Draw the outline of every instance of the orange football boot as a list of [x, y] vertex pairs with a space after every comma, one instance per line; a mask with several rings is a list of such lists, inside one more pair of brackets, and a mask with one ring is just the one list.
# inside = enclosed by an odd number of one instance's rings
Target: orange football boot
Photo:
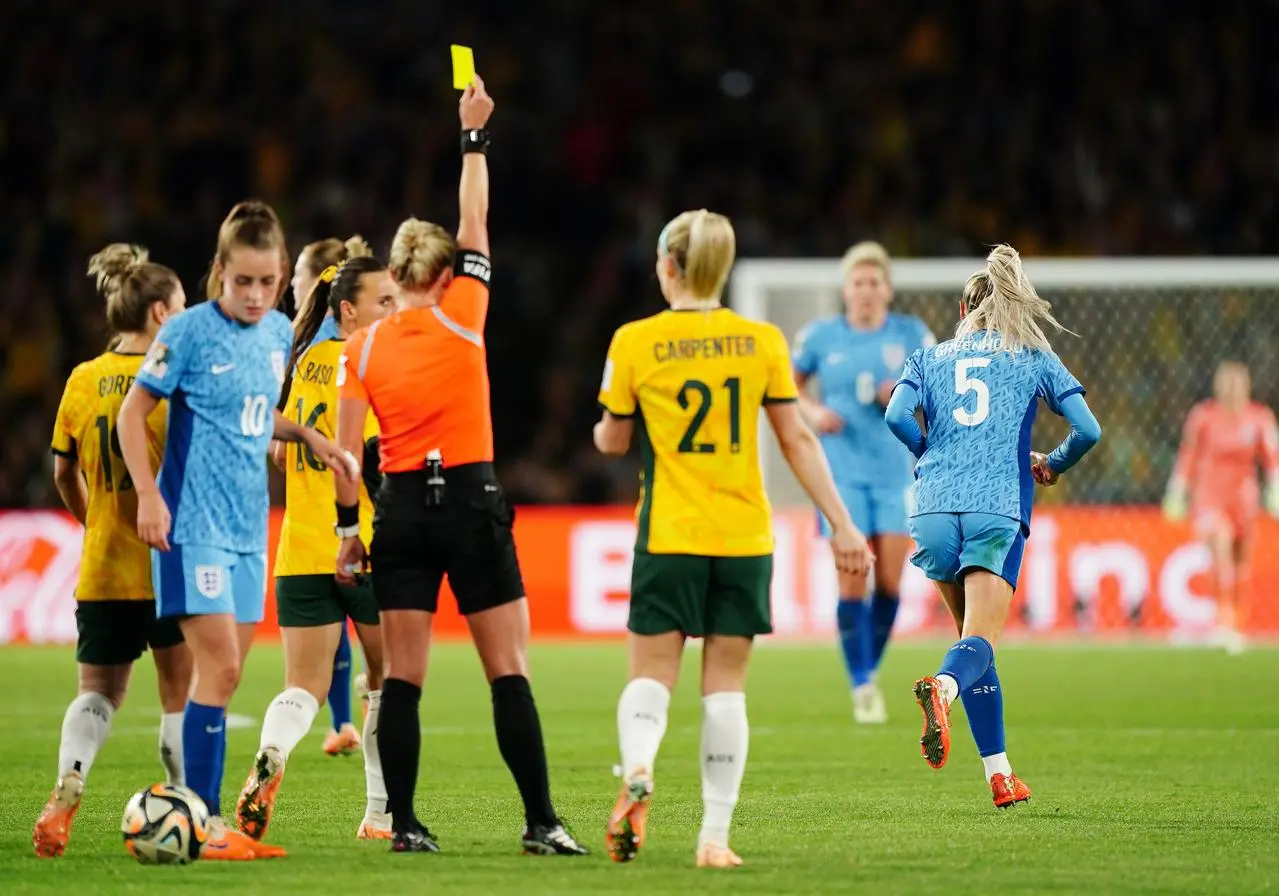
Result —
[[922, 755], [933, 769], [941, 769], [948, 759], [950, 744], [949, 704], [945, 698], [942, 683], [935, 677], [930, 676], [916, 680], [913, 690], [916, 701], [922, 709], [924, 717], [924, 725], [920, 741]]
[[394, 836], [394, 832], [389, 823], [390, 819], [387, 815], [387, 827], [381, 827], [372, 820], [366, 817], [361, 823], [357, 831], [356, 840], [391, 840]]
[[329, 730], [325, 737], [322, 748], [325, 753], [331, 756], [344, 755], [350, 755], [360, 750], [361, 744], [360, 734], [351, 723], [344, 723], [339, 731]]
[[274, 802], [281, 783], [285, 768], [285, 762], [278, 749], [269, 746], [259, 752], [237, 802], [236, 809], [236, 821], [240, 831], [255, 841], [263, 838], [273, 813]]
[[652, 778], [647, 773], [625, 778], [607, 825], [607, 847], [610, 858], [619, 863], [629, 862], [636, 856], [644, 841], [647, 817], [653, 786]]
[[1001, 773], [996, 773], [989, 779], [995, 807], [1001, 809], [1013, 806], [1020, 802], [1028, 802], [1031, 797], [1031, 790], [1014, 774], [1006, 776]]
[[36, 854], [42, 857], [57, 857], [64, 854], [69, 838], [71, 826], [79, 807], [84, 787], [83, 777], [77, 772], [71, 771], [59, 778], [35, 825], [33, 833], [33, 843]]
[[223, 819], [216, 817], [210, 820], [210, 834], [201, 851], [201, 860], [228, 861], [250, 861], [262, 858], [272, 858], [283, 857], [287, 854], [284, 849], [255, 841], [245, 833], [228, 829]]

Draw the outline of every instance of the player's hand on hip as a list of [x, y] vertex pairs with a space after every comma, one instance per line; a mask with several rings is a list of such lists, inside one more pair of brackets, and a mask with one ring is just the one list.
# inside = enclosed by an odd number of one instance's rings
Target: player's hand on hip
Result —
[[466, 130], [477, 129], [485, 127], [494, 109], [495, 104], [492, 98], [488, 95], [482, 78], [477, 73], [471, 83], [465, 88], [459, 101], [459, 116], [462, 128]]
[[1045, 487], [1052, 487], [1059, 481], [1060, 475], [1049, 466], [1047, 456], [1038, 452], [1030, 452], [1032, 475], [1036, 483]]
[[813, 427], [820, 434], [824, 435], [837, 433], [844, 429], [845, 419], [828, 407], [823, 405], [816, 408], [813, 415]]
[[843, 573], [851, 575], [865, 575], [869, 573], [875, 557], [865, 536], [855, 527], [833, 529], [830, 541], [830, 545], [837, 569]]
[[138, 495], [137, 526], [138, 534], [142, 541], [151, 547], [166, 553], [170, 548], [168, 536], [171, 526], [171, 515], [162, 495], [157, 490]]
[[357, 577], [365, 572], [367, 564], [367, 552], [359, 537], [349, 537], [342, 540], [339, 547], [336, 564], [336, 577], [339, 583], [346, 585], [354, 585]]

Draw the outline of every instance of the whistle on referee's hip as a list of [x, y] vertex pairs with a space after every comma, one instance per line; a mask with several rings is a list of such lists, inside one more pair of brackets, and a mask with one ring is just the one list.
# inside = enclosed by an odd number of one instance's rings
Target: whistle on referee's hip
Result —
[[440, 507], [444, 502], [446, 482], [443, 473], [442, 453], [437, 449], [433, 449], [427, 455], [425, 468], [427, 472], [425, 502], [427, 507]]

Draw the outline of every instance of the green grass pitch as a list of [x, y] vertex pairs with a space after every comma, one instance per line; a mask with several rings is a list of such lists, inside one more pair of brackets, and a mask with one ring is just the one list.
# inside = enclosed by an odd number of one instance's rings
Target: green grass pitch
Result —
[[[625, 648], [618, 644], [534, 646], [533, 678], [548, 743], [556, 803], [572, 829], [597, 851], [581, 861], [519, 856], [520, 807], [491, 733], [489, 696], [470, 645], [437, 645], [424, 699], [419, 811], [444, 846], [441, 856], [389, 856], [384, 845], [353, 840], [364, 804], [360, 758], [328, 758], [319, 749], [328, 709], [291, 759], [269, 838], [291, 850], [287, 860], [165, 868], [139, 866], [123, 852], [117, 825], [128, 796], [161, 776], [156, 751], [158, 707], [149, 660], [139, 665], [130, 698], [92, 772], [67, 856], [51, 861], [34, 858], [29, 833], [54, 776], [61, 715], [76, 686], [73, 657], [65, 648], [0, 648], [0, 750], [4, 771], [0, 818], [0, 894], [174, 892], [374, 894], [381, 893], [863, 892], [868, 893], [1279, 893], [1279, 705], [1275, 685], [1279, 653], [1270, 648], [1234, 657], [1203, 649], [1010, 645], [999, 653], [1014, 766], [1036, 792], [1031, 804], [1000, 813], [993, 808], [961, 711], [957, 710], [952, 760], [943, 771], [931, 771], [919, 756], [917, 711], [909, 695], [911, 680], [936, 668], [942, 644], [893, 646], [881, 675], [893, 720], [885, 727], [855, 727], [835, 646], [764, 646], [757, 654], [748, 693], [753, 742], [732, 840], [747, 865], [731, 871], [696, 870], [691, 865], [699, 819], [697, 651], [690, 651], [659, 761], [648, 847], [632, 865], [614, 866], [602, 852], [601, 831], [615, 794], [615, 701], [625, 677]], [[281, 684], [282, 658], [277, 646], [256, 647], [231, 711], [258, 719]], [[223, 800], [231, 806], [257, 745], [257, 726], [231, 731]]]

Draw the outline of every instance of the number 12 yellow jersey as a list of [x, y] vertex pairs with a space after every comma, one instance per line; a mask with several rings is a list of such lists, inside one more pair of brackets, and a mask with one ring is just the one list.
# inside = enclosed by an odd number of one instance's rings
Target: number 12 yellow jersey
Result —
[[[77, 461], [87, 486], [88, 500], [86, 526], [76, 597], [79, 601], [132, 600], [153, 600], [150, 549], [136, 534], [137, 498], [121, 452], [117, 427], [119, 409], [146, 356], [110, 351], [77, 366], [69, 377], [58, 410], [51, 445], [52, 453]], [[148, 445], [152, 469], [158, 469], [165, 445], [168, 405], [162, 401], [147, 419]]]
[[640, 417], [643, 467], [636, 550], [650, 553], [719, 556], [760, 556], [773, 552], [770, 504], [763, 486], [759, 454], [759, 412], [763, 404], [798, 400], [786, 340], [774, 325], [747, 319], [726, 308], [709, 311], [669, 311], [620, 327], [612, 340], [599, 397], [600, 403], [613, 417]]
[[[336, 490], [332, 471], [302, 443], [286, 444], [286, 507], [276, 559], [275, 576], [334, 574], [339, 540], [334, 531]], [[305, 351], [298, 360], [283, 412], [300, 425], [316, 429], [331, 439], [335, 436], [338, 393], [337, 375], [344, 348], [344, 340], [330, 339], [318, 342]], [[360, 484], [361, 537], [366, 546], [370, 543], [373, 509], [366, 487]], [[364, 433], [365, 441], [378, 434], [376, 418], [369, 412]]]

